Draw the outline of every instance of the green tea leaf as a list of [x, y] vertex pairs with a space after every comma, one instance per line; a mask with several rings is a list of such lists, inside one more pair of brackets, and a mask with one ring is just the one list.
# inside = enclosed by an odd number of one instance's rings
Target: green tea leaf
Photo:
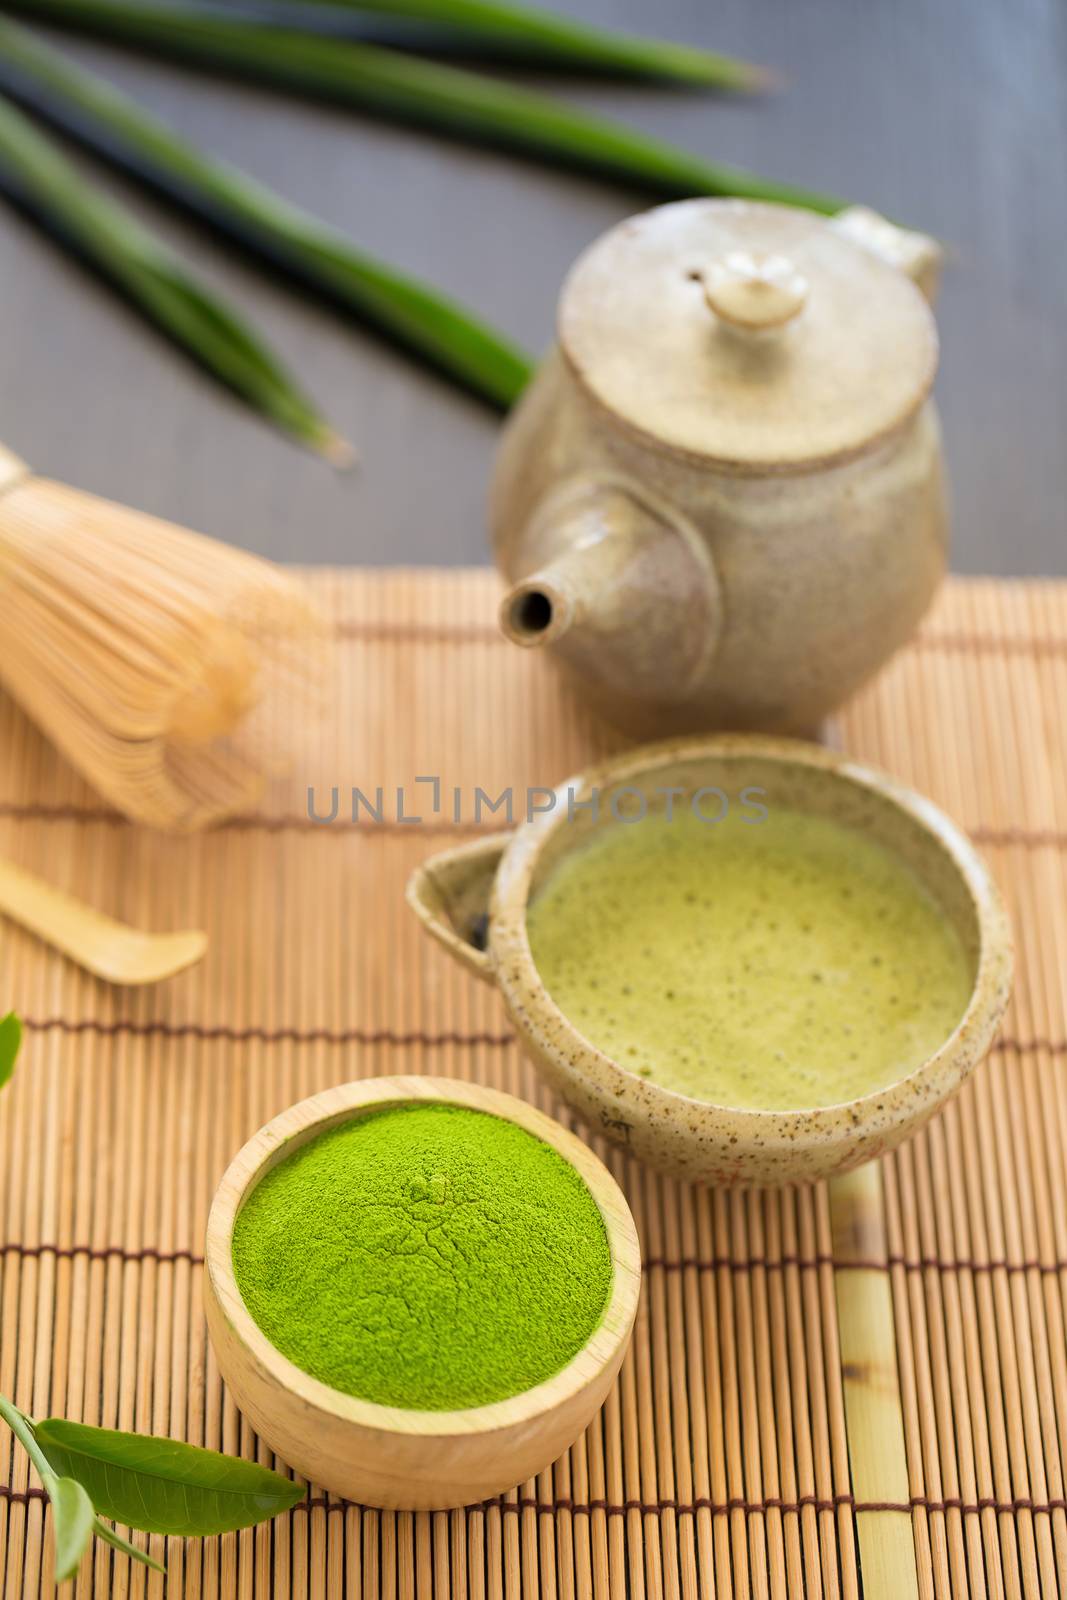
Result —
[[34, 1425], [29, 1417], [4, 1396], [0, 1394], [0, 1416], [12, 1431], [29, 1456], [41, 1479], [53, 1509], [53, 1532], [55, 1547], [55, 1566], [57, 1582], [61, 1582], [75, 1574], [93, 1531], [95, 1518], [93, 1507], [83, 1487], [69, 1477], [58, 1477], [36, 1438]]
[[171, 1535], [206, 1536], [250, 1526], [285, 1511], [304, 1495], [304, 1487], [256, 1463], [229, 1457], [167, 1438], [118, 1432], [52, 1418], [35, 1424], [35, 1439], [55, 1471], [76, 1478], [88, 1492], [98, 1512], [119, 1523], [151, 1532]]
[[22, 1030], [20, 1020], [12, 1010], [0, 1020], [0, 1088], [11, 1078], [21, 1043]]
[[94, 1513], [93, 1506], [83, 1486], [71, 1477], [60, 1477], [46, 1484], [52, 1505], [55, 1548], [55, 1573], [57, 1582], [62, 1582], [74, 1576], [94, 1531]]
[[124, 1538], [96, 1516], [93, 1526], [93, 1532], [113, 1548], [144, 1565], [161, 1573], [165, 1572], [165, 1567], [146, 1552]]

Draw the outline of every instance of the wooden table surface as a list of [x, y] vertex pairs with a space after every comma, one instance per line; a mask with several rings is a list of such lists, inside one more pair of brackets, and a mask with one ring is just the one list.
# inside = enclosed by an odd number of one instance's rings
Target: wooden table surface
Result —
[[[559, 0], [559, 8], [601, 22], [659, 31], [754, 57], [784, 70], [788, 86], [775, 98], [749, 103], [648, 88], [557, 81], [558, 92], [707, 154], [864, 201], [946, 238], [955, 249], [940, 308], [943, 354], [939, 390], [956, 501], [954, 564], [962, 572], [1067, 573], [1063, 512], [1067, 488], [1067, 7], [1051, 0], [673, 0]], [[42, 470], [288, 561], [466, 563], [485, 559], [484, 489], [496, 435], [495, 417], [356, 329], [269, 284], [198, 231], [134, 194], [133, 203], [253, 315], [362, 453], [362, 469], [343, 478], [297, 451], [216, 388], [8, 209], [0, 213], [0, 437]], [[574, 255], [610, 224], [648, 203], [638, 193], [182, 70], [81, 40], [70, 47], [180, 130], [351, 234], [362, 246], [436, 282], [535, 350], [550, 341], [558, 285]]]

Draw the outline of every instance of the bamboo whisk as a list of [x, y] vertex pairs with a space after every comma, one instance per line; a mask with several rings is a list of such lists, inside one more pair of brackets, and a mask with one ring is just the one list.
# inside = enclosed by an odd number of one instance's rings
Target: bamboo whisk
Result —
[[306, 706], [307, 680], [321, 665], [321, 629], [315, 610], [296, 582], [264, 560], [155, 518], [35, 476], [25, 464], [0, 447], [0, 581], [5, 637], [0, 679], [34, 720], [100, 793], [128, 816], [156, 827], [191, 830], [240, 810], [254, 801], [279, 754], [272, 730], [284, 725], [284, 702], [302, 686]]

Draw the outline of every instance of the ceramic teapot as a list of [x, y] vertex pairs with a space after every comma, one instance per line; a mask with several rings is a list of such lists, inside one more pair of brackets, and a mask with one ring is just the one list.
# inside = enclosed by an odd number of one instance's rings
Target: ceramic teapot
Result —
[[558, 341], [506, 425], [495, 468], [490, 511], [496, 561], [510, 586], [500, 611], [504, 632], [519, 645], [549, 648], [586, 696], [618, 727], [637, 736], [718, 728], [810, 733], [911, 635], [933, 596], [946, 564], [947, 529], [939, 428], [930, 393], [937, 365], [937, 335], [930, 306], [940, 258], [937, 244], [857, 207], [829, 220], [791, 207], [729, 200], [696, 200], [663, 206], [621, 224], [593, 244], [572, 269], [561, 295]]

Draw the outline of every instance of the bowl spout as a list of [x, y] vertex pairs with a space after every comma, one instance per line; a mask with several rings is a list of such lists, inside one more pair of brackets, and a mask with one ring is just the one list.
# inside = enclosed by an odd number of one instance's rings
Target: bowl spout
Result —
[[510, 834], [500, 832], [433, 856], [418, 867], [409, 880], [405, 898], [429, 933], [468, 969], [487, 982], [494, 982], [492, 963], [487, 948], [490, 898], [495, 874]]

